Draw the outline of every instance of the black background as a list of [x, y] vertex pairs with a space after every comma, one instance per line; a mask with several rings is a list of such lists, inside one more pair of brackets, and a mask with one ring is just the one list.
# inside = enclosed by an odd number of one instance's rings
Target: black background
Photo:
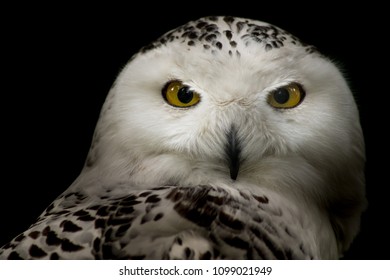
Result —
[[99, 112], [108, 91], [118, 73], [132, 55], [143, 46], [171, 29], [199, 17], [211, 15], [228, 15], [252, 18], [272, 23], [292, 33], [307, 43], [314, 45], [323, 53], [337, 62], [344, 71], [356, 98], [360, 111], [367, 149], [367, 161], [366, 172], [369, 207], [363, 217], [362, 230], [346, 257], [348, 259], [388, 259], [389, 246], [385, 227], [389, 219], [388, 201], [387, 164], [381, 160], [386, 159], [387, 101], [389, 84], [386, 71], [387, 57], [384, 23], [385, 19], [379, 14], [384, 7], [350, 6], [345, 9], [329, 4], [314, 3], [310, 6], [275, 4], [237, 2], [230, 5], [197, 2], [184, 2], [180, 5], [166, 3], [158, 6], [152, 3], [140, 3], [138, 7], [96, 5], [88, 7], [42, 6], [30, 6], [10, 7], [2, 9], [2, 120], [2, 179], [0, 197], [0, 244], [4, 243], [28, 227], [52, 200], [67, 188], [81, 171], [90, 143]]

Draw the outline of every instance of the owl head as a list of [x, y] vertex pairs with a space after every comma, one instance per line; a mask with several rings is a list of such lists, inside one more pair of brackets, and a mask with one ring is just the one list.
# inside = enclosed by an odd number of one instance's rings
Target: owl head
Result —
[[206, 17], [188, 23], [167, 33], [134, 55], [118, 76], [104, 104], [83, 173], [83, 187], [92, 191], [97, 185], [105, 187], [115, 182], [124, 182], [136, 189], [168, 185], [192, 186], [204, 184], [225, 186], [229, 188], [256, 190], [266, 189], [288, 198], [298, 204], [321, 213], [321, 219], [329, 219], [337, 236], [339, 252], [346, 250], [358, 231], [361, 212], [364, 208], [364, 145], [357, 107], [352, 94], [343, 76], [333, 62], [285, 31], [268, 23], [248, 19], [228, 17]]

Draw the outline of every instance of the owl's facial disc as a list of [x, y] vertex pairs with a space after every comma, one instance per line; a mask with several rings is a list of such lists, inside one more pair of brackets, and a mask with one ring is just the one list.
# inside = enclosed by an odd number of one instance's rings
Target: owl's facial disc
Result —
[[228, 164], [230, 172], [230, 176], [232, 180], [236, 180], [238, 175], [240, 164], [240, 157], [241, 149], [239, 141], [238, 142], [237, 132], [234, 126], [232, 124], [232, 126], [226, 136], [227, 136], [227, 140], [225, 149], [226, 157]]

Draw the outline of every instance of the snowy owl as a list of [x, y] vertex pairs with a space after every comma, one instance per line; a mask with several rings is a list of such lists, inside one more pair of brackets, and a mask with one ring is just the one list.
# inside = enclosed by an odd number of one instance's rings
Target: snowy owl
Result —
[[350, 89], [338, 68], [313, 47], [305, 44], [289, 33], [268, 23], [249, 19], [222, 16], [199, 18], [167, 33], [135, 54], [119, 74], [104, 103], [83, 170], [73, 184], [50, 205], [30, 228], [0, 248], [0, 258], [9, 259], [338, 259], [346, 252], [359, 231], [361, 215], [366, 205], [364, 179], [365, 150], [357, 107]]

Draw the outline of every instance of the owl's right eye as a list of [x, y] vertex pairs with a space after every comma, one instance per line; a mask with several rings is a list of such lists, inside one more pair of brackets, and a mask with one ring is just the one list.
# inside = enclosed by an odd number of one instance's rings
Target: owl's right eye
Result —
[[300, 85], [296, 83], [293, 83], [279, 88], [271, 92], [268, 97], [268, 103], [273, 107], [279, 109], [288, 109], [293, 108], [297, 106], [301, 103], [305, 96], [305, 93], [301, 85]]
[[200, 95], [196, 92], [189, 88], [191, 87], [185, 85], [179, 81], [175, 80], [167, 83], [162, 90], [162, 94], [167, 103], [171, 105], [171, 106], [183, 108], [190, 107], [196, 105], [200, 100]]

